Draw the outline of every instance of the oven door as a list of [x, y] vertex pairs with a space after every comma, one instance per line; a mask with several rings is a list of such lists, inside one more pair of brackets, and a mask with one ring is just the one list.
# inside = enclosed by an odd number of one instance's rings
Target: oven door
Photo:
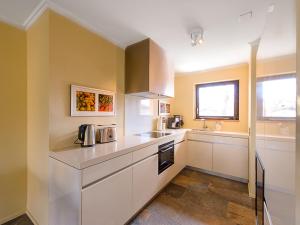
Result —
[[172, 142], [169, 142], [159, 146], [158, 159], [158, 174], [162, 173], [165, 170], [169, 167], [174, 164], [174, 141], [170, 141]]

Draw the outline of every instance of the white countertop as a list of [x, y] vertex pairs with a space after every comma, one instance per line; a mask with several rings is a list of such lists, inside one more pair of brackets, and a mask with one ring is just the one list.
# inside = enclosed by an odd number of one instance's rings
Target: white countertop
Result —
[[132, 135], [128, 136], [119, 137], [117, 141], [103, 144], [98, 144], [93, 147], [88, 147], [74, 146], [57, 150], [53, 150], [49, 152], [49, 156], [53, 158], [71, 166], [77, 169], [83, 169], [90, 166], [106, 161], [119, 156], [132, 152], [145, 147], [151, 145], [172, 139], [174, 136], [185, 133], [188, 129], [169, 130], [169, 129], [165, 132], [173, 134], [158, 138], [153, 138], [149, 137]]
[[249, 136], [249, 134], [245, 132], [235, 132], [221, 131], [205, 130], [197, 129], [193, 129], [189, 132], [192, 133], [197, 133], [207, 135], [224, 136], [236, 137], [241, 138], [248, 138]]

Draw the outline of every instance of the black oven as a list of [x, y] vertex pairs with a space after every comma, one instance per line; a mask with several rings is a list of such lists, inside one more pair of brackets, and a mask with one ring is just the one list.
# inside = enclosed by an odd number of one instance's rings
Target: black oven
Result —
[[158, 174], [162, 173], [165, 170], [169, 167], [174, 164], [174, 141], [171, 141], [164, 144], [160, 145], [159, 144], [158, 155]]
[[256, 210], [256, 224], [259, 225], [264, 225], [264, 209], [265, 197], [264, 193], [265, 185], [265, 170], [261, 161], [257, 153], [256, 156], [256, 202], [255, 206]]

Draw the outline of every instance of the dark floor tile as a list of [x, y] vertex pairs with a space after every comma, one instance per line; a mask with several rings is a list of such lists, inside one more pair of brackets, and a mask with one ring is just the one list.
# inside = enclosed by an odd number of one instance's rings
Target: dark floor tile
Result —
[[34, 225], [26, 214], [23, 215], [15, 219], [3, 224], [4, 225]]
[[166, 225], [170, 224], [191, 225], [254, 225], [254, 219], [253, 200], [248, 197], [247, 185], [242, 183], [222, 178], [187, 169], [185, 169], [178, 175], [172, 181], [145, 210], [144, 210], [132, 221], [131, 225]]

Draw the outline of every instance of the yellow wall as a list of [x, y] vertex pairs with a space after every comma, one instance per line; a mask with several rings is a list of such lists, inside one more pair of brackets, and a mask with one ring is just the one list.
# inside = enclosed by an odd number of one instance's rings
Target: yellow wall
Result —
[[279, 57], [262, 60], [258, 60], [257, 65], [257, 77], [271, 75], [275, 75], [287, 73], [294, 73], [296, 70], [296, 56], [297, 55], [293, 54], [292, 55], [288, 55]]
[[[95, 34], [67, 19], [51, 11], [50, 16], [50, 68], [51, 72], [50, 77], [50, 148], [54, 149], [72, 145], [76, 137], [79, 125], [85, 123], [106, 124], [117, 123], [118, 127], [119, 135], [123, 135], [124, 105], [124, 51], [118, 47]], [[73, 84], [106, 90], [117, 91], [117, 117], [70, 117], [70, 84]]]
[[28, 63], [27, 78], [27, 96], [28, 100], [27, 111], [28, 128], [27, 151], [28, 170], [27, 175], [28, 179], [27, 204], [27, 208], [29, 212], [40, 225], [48, 225], [48, 162], [49, 140], [49, 57], [49, 13], [47, 10], [30, 28], [27, 33], [27, 57]]
[[[195, 107], [194, 109], [195, 97], [195, 84], [220, 81], [233, 80], [240, 80], [240, 108], [239, 106], [240, 114], [240, 121], [224, 121], [223, 123], [222, 130], [234, 132], [247, 132], [248, 128], [248, 65], [239, 65], [237, 66], [203, 72], [186, 73], [182, 73], [176, 74], [175, 81], [175, 97], [173, 105], [171, 108], [172, 114], [179, 114], [184, 116], [184, 127], [189, 128], [200, 128], [203, 126], [202, 122], [198, 120], [194, 120], [194, 115]], [[214, 129], [215, 125], [215, 121], [210, 119], [207, 123], [208, 127]]]
[[0, 22], [0, 70], [1, 86], [0, 93], [1, 99], [0, 122], [1, 126], [0, 135], [0, 140], [1, 144], [0, 153], [0, 224], [17, 215], [25, 212], [26, 206], [26, 34], [25, 32]]

